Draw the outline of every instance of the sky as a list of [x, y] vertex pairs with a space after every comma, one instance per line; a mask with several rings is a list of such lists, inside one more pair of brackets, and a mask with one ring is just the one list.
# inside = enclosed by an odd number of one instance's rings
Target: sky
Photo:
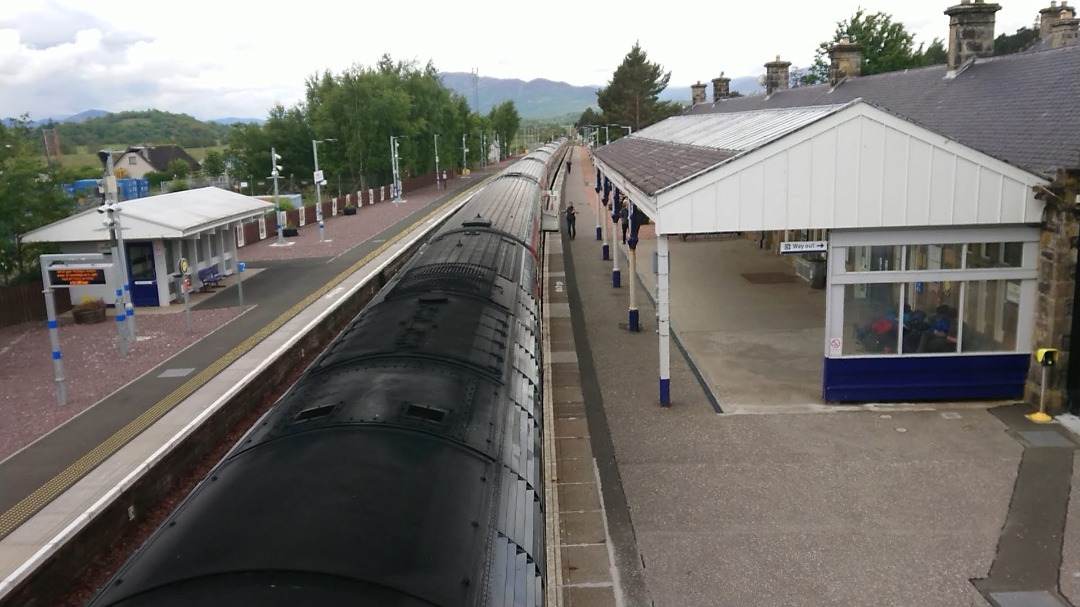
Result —
[[[671, 73], [670, 86], [687, 87], [695, 81], [707, 82], [722, 72], [730, 78], [759, 75], [776, 55], [798, 67], [809, 66], [819, 43], [832, 37], [837, 22], [849, 18], [858, 8], [889, 13], [916, 36], [916, 44], [947, 36], [948, 18], [942, 12], [952, 3], [935, 0], [773, 0], [762, 4], [731, 2], [674, 4], [604, 0], [524, 3], [486, 0], [468, 2], [308, 0], [293, 3], [240, 0], [187, 0], [175, 3], [112, 3], [84, 0], [3, 0], [0, 4], [0, 118], [30, 113], [31, 119], [68, 115], [89, 109], [112, 111], [153, 109], [189, 114], [203, 120], [232, 116], [263, 118], [276, 102], [290, 108], [303, 98], [306, 78], [328, 70], [336, 75], [355, 65], [374, 66], [384, 53], [398, 61], [432, 62], [440, 72], [477, 72], [482, 76], [528, 80], [543, 78], [578, 85], [605, 85], [636, 41], [653, 61]], [[1051, 0], [1002, 0], [995, 33], [1010, 33], [1032, 24]]]

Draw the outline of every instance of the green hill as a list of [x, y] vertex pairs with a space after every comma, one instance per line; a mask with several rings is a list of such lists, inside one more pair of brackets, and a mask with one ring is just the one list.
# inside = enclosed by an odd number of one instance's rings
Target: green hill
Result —
[[114, 145], [120, 143], [127, 145], [175, 143], [187, 148], [209, 147], [219, 145], [230, 129], [227, 125], [203, 122], [185, 114], [177, 114], [154, 110], [111, 113], [77, 122], [69, 122], [54, 124], [59, 136], [61, 149], [65, 151], [72, 146], [85, 146], [92, 149], [105, 145]]

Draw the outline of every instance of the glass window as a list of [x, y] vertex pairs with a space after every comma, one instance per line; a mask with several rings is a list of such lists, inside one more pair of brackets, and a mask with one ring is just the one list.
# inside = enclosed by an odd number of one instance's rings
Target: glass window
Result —
[[1004, 267], [1015, 268], [1022, 267], [1023, 255], [1023, 243], [1014, 242], [1006, 243], [973, 243], [968, 245], [967, 256], [967, 267], [976, 269], [981, 268], [1000, 268]]
[[907, 256], [907, 270], [928, 270], [961, 269], [962, 253], [965, 245], [957, 244], [932, 244], [930, 245], [912, 245], [908, 247]]
[[1015, 351], [1018, 325], [1020, 293], [1020, 280], [993, 280], [991, 281], [972, 281], [965, 283], [965, 298], [961, 352], [992, 352]]
[[150, 244], [143, 244], [133, 244], [128, 246], [128, 253], [132, 279], [155, 279], [153, 252]]
[[941, 282], [917, 282], [905, 284], [905, 326], [902, 347], [903, 353], [940, 353], [957, 351], [957, 332], [959, 320], [959, 308], [960, 292], [962, 283], [953, 281]]
[[902, 246], [894, 245], [888, 246], [863, 246], [847, 247], [846, 271], [851, 272], [900, 270]]
[[894, 354], [898, 353], [899, 335], [899, 302], [900, 284], [886, 283], [884, 284], [859, 284], [845, 285], [844, 324], [844, 335], [842, 355], [877, 354]]

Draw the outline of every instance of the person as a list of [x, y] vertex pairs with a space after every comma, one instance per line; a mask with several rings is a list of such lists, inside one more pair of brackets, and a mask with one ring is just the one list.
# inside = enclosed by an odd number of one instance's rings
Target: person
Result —
[[931, 320], [927, 329], [921, 333], [918, 352], [942, 352], [955, 351], [955, 339], [949, 335], [951, 324], [951, 310], [949, 306], [944, 304], [938, 306], [935, 311], [935, 315]]
[[574, 239], [576, 235], [576, 211], [573, 202], [569, 202], [565, 211], [569, 235], [570, 239]]
[[570, 174], [571, 172], [571, 161], [567, 159], [566, 164], [567, 170], [567, 174]]
[[629, 212], [627, 206], [623, 206], [620, 212], [620, 219], [622, 239], [622, 243], [625, 244], [627, 243], [627, 234], [629, 227]]

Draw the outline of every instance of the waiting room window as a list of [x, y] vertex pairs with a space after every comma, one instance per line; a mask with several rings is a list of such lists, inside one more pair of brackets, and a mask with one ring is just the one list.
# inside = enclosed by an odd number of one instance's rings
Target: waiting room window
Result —
[[967, 268], [1017, 268], [1022, 267], [1023, 257], [1023, 243], [1015, 242], [1005, 243], [976, 243], [968, 244], [967, 258]]
[[896, 283], [864, 283], [845, 285], [844, 302], [844, 337], [842, 349], [842, 355], [879, 354], [897, 354], [899, 350], [899, 298], [901, 285]]
[[846, 269], [848, 272], [881, 271], [900, 270], [903, 247], [898, 245], [888, 246], [863, 246], [847, 247]]
[[939, 270], [958, 269], [962, 268], [964, 244], [929, 244], [925, 245], [912, 245], [907, 248], [907, 270]]
[[1019, 280], [990, 280], [988, 281], [970, 281], [966, 283], [961, 352], [1010, 352], [1016, 350], [1021, 284]]

